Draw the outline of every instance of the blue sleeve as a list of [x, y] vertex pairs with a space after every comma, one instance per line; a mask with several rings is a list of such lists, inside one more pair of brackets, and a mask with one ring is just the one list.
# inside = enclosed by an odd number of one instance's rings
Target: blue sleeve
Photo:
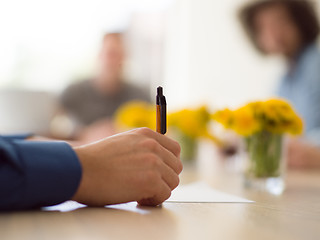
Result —
[[18, 210], [34, 208], [45, 206], [54, 205], [70, 199], [74, 194], [78, 187], [81, 177], [82, 172], [80, 163], [75, 153], [69, 145], [63, 142], [39, 142], [22, 140], [23, 137], [14, 138], [12, 137], [0, 137], [0, 210]]
[[305, 96], [307, 104], [306, 103], [305, 109], [306, 117], [305, 115], [306, 135], [307, 139], [316, 144], [316, 145], [320, 145], [320, 67], [319, 69], [320, 63], [320, 59], [316, 59], [312, 61], [306, 66], [308, 75], [307, 73], [303, 79], [307, 87], [309, 93]]
[[26, 134], [20, 134], [6, 135], [0, 136], [5, 140], [23, 140], [33, 136], [35, 135], [30, 133], [24, 133]]

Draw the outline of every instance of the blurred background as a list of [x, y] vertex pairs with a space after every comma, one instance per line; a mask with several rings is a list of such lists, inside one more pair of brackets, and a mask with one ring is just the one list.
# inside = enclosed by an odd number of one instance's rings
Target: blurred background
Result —
[[[272, 96], [277, 85], [277, 80], [283, 71], [282, 61], [274, 57], [263, 57], [253, 48], [241, 28], [237, 15], [238, 8], [249, 1], [243, 0], [226, 0], [222, 1], [202, 0], [120, 0], [116, 1], [106, 0], [26, 0], [5, 0], [0, 2], [0, 26], [1, 30], [0, 47], [0, 117], [0, 129], [1, 133], [24, 131], [32, 131], [45, 134], [58, 110], [58, 99], [62, 91], [70, 84], [92, 76], [96, 70], [97, 58], [104, 34], [112, 32], [121, 32], [124, 36], [126, 48], [126, 59], [124, 65], [125, 80], [145, 90], [153, 101], [156, 86], [163, 85], [168, 104], [170, 110], [206, 104], [212, 109], [224, 107], [236, 107], [249, 101]], [[69, 125], [66, 121], [60, 119], [64, 124]]]

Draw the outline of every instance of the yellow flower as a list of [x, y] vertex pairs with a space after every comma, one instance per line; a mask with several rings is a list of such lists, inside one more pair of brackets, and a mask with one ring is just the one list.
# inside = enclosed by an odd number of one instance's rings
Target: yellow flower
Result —
[[296, 114], [294, 110], [288, 102], [282, 99], [271, 99], [264, 102], [263, 111], [265, 123], [265, 127], [268, 131], [276, 133], [285, 133], [285, 132], [293, 134], [301, 134], [303, 130], [303, 126], [302, 119]]
[[234, 111], [231, 110], [227, 108], [223, 110], [219, 111], [218, 111], [212, 115], [212, 119], [222, 124], [225, 128], [234, 130], [236, 132], [241, 135], [247, 136], [252, 134], [260, 129], [260, 127], [259, 123], [255, 118], [255, 109], [253, 109], [257, 106], [252, 103], [252, 104], [244, 106]]
[[114, 119], [117, 126], [121, 129], [126, 129], [142, 127], [146, 127], [150, 128], [154, 130], [155, 129], [156, 121], [156, 113], [155, 106], [145, 102], [139, 101], [132, 101], [121, 106], [117, 111]]
[[246, 136], [247, 136], [251, 135], [260, 130], [261, 126], [259, 122], [255, 117], [254, 111], [253, 111], [251, 107], [247, 106], [244, 106], [234, 111], [234, 121], [231, 127], [234, 131], [241, 135]]
[[289, 129], [288, 130], [289, 133], [295, 135], [299, 135], [303, 133], [303, 120], [298, 116], [296, 116], [292, 122]]
[[226, 108], [226, 109], [218, 111], [215, 113], [211, 115], [211, 118], [216, 121], [223, 125], [224, 127], [229, 128], [230, 128], [234, 120], [233, 112], [230, 109]]
[[239, 134], [244, 136], [248, 136], [256, 133], [260, 131], [269, 131], [269, 132], [282, 134], [284, 133], [297, 134], [301, 134], [303, 130], [303, 123], [302, 119], [298, 116], [294, 110], [288, 102], [282, 99], [270, 99], [266, 101], [260, 101], [252, 102], [238, 109], [233, 111], [226, 109], [217, 112], [212, 115], [212, 119], [220, 123], [225, 127], [233, 130]]
[[261, 114], [263, 108], [264, 102], [260, 101], [254, 101], [256, 102], [251, 102], [247, 104], [247, 107], [251, 108], [254, 113], [255, 116], [257, 116]]
[[203, 136], [207, 134], [208, 122], [209, 124], [210, 117], [209, 113], [206, 107], [204, 106], [201, 107], [197, 109], [185, 109], [172, 113], [168, 115], [168, 122], [169, 126], [172, 126], [178, 128], [181, 132], [190, 137], [195, 138]]

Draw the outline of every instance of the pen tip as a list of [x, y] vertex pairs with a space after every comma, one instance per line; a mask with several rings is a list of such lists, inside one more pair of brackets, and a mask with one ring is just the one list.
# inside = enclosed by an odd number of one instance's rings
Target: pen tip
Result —
[[157, 95], [163, 95], [163, 89], [160, 85], [157, 89]]

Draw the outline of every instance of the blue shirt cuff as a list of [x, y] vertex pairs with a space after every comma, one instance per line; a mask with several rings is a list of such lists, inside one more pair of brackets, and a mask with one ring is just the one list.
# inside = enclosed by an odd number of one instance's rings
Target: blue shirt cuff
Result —
[[66, 142], [39, 142], [31, 141], [15, 140], [11, 142], [16, 149], [24, 165], [24, 188], [22, 204], [19, 204], [19, 208], [32, 208], [44, 206], [55, 205], [70, 199], [75, 193], [81, 180], [82, 170], [78, 158], [72, 148]]

